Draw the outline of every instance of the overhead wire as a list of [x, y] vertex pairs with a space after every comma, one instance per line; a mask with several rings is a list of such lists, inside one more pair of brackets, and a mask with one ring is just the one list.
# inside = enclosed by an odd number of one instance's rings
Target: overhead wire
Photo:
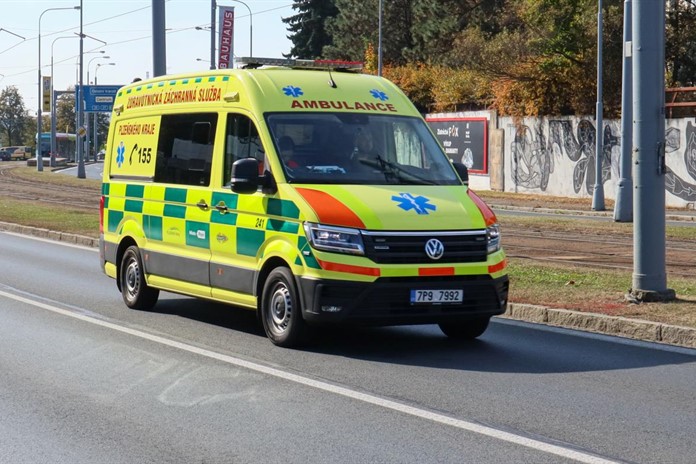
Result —
[[[100, 23], [151, 8], [149, 5], [144, 7], [97, 20], [83, 25], [83, 27]], [[110, 42], [107, 46], [119, 45], [123, 44], [152, 38], [151, 34], [143, 36], [129, 39], [117, 42]], [[210, 22], [205, 24], [166, 31], [166, 34], [173, 34], [194, 29], [197, 27], [210, 26]], [[294, 4], [290, 3], [285, 5], [255, 12], [254, 15], [266, 13], [277, 10], [286, 8]], [[5, 77], [15, 77], [37, 71], [36, 67], [27, 70], [13, 74], [6, 75]], [[73, 27], [58, 31], [54, 31], [45, 35], [47, 37], [66, 32], [72, 31], [78, 27]], [[1, 54], [14, 48], [17, 46], [37, 39], [39, 35], [18, 43], [6, 50], [0, 52]], [[75, 58], [80, 55], [74, 55], [54, 62], [54, 65], [66, 62]], [[238, 15], [238, 18], [245, 18], [251, 16], [248, 14]], [[93, 50], [95, 50], [103, 47], [98, 47]], [[169, 2], [173, 0], [165, 0]]]

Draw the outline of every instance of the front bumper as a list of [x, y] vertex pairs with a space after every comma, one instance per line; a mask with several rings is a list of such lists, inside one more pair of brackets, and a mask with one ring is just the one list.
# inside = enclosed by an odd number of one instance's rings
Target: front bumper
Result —
[[[497, 315], [506, 311], [509, 281], [507, 275], [494, 279], [489, 276], [483, 276], [460, 276], [425, 279], [421, 277], [413, 278], [380, 278], [370, 283], [351, 282], [335, 280], [300, 278], [299, 283], [301, 293], [304, 319], [311, 323], [351, 323], [363, 325], [382, 325], [427, 324], [459, 319], [475, 319]], [[411, 289], [462, 289], [464, 293], [464, 302], [456, 304], [443, 304], [415, 305], [410, 303], [410, 293]]]

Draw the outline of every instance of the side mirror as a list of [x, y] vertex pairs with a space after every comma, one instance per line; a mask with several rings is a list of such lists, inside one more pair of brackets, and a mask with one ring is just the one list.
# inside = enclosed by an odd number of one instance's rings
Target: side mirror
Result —
[[453, 167], [454, 165], [455, 170], [461, 179], [464, 185], [468, 185], [469, 182], [468, 169], [464, 164], [456, 162], [453, 162]]
[[235, 161], [232, 166], [231, 179], [231, 187], [233, 192], [241, 194], [250, 194], [257, 191], [259, 184], [259, 162], [254, 158], [245, 158]]

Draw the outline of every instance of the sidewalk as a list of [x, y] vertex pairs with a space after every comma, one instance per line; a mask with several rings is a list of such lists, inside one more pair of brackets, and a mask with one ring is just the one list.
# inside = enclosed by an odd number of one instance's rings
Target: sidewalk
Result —
[[[696, 348], [696, 329], [642, 320], [554, 308], [542, 306], [509, 302], [507, 312], [499, 317], [507, 319], [608, 335], [691, 348]], [[98, 239], [79, 235], [65, 233], [8, 223], [0, 222], [0, 230], [66, 242], [92, 248], [98, 247]], [[527, 211], [548, 214], [556, 214], [570, 216], [592, 216], [613, 217], [613, 211], [600, 212], [576, 210], [566, 210], [508, 205], [500, 205], [492, 201], [489, 205], [496, 211], [506, 210], [517, 211]], [[667, 216], [669, 221], [687, 221], [696, 223], [696, 212], [684, 211], [682, 212], [670, 212]]]

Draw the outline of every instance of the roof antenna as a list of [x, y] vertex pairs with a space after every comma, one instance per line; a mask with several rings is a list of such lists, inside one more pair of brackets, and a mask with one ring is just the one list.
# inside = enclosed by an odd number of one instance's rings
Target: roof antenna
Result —
[[337, 85], [333, 79], [331, 71], [331, 70], [330, 66], [328, 69], [329, 75], [329, 79], [328, 83], [331, 88], [337, 88]]

